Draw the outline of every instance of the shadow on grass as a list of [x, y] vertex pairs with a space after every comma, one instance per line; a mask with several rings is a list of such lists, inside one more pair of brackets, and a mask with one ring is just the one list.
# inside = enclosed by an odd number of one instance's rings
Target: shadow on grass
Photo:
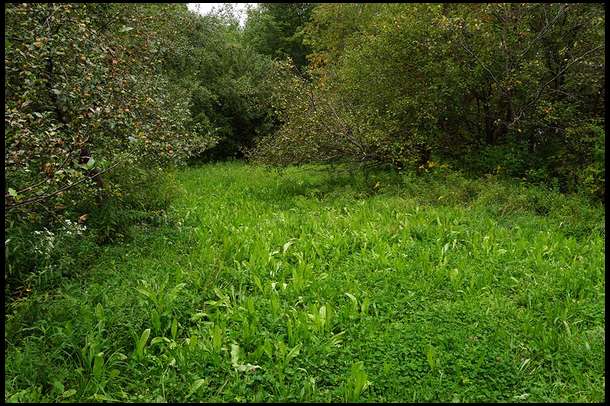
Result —
[[460, 207], [488, 212], [499, 222], [511, 224], [516, 216], [532, 216], [554, 222], [564, 235], [582, 239], [594, 233], [605, 235], [604, 207], [581, 195], [568, 195], [517, 180], [493, 175], [475, 177], [452, 169], [436, 168], [418, 175], [411, 171], [400, 172], [386, 168], [377, 168], [366, 171], [356, 167], [342, 166], [307, 165], [299, 167], [265, 169], [277, 180], [263, 189], [251, 190], [249, 194], [254, 198], [284, 210], [300, 205], [304, 199], [315, 201], [317, 205], [325, 206], [338, 199], [366, 200], [379, 195], [392, 196], [415, 200], [417, 204], [424, 206]]
[[325, 201], [329, 201], [341, 197], [362, 200], [381, 194], [399, 194], [403, 184], [403, 176], [397, 172], [382, 168], [365, 171], [357, 167], [339, 166], [309, 166], [297, 167], [264, 169], [278, 180], [268, 188], [252, 190], [249, 194], [258, 200], [281, 206], [290, 207], [294, 205], [296, 199], [314, 199], [323, 205]]

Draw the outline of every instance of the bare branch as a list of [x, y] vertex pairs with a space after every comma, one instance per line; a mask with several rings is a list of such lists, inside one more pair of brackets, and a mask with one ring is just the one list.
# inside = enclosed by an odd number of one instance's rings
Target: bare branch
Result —
[[588, 55], [596, 51], [601, 48], [603, 48], [605, 44], [601, 44], [596, 47], [586, 52], [582, 55], [580, 57], [576, 58], [569, 63], [552, 78], [545, 83], [540, 86], [536, 94], [532, 100], [526, 104], [521, 108], [519, 113], [512, 122], [508, 124], [508, 128], [512, 128], [522, 116], [526, 109], [530, 108], [532, 105], [538, 101], [542, 94], [544, 89], [555, 80], [571, 66], [584, 58]]
[[528, 46], [519, 56], [519, 58], [521, 58], [527, 54], [527, 53], [534, 44], [537, 41], [542, 38], [542, 37], [555, 23], [561, 15], [568, 7], [568, 5], [561, 5], [559, 10], [557, 14], [550, 23], [547, 19], [547, 23], [534, 39]]
[[99, 172], [91, 176], [87, 176], [80, 180], [74, 183], [65, 186], [49, 194], [36, 196], [18, 203], [5, 205], [5, 211], [7, 211], [17, 207], [41, 201], [45, 200], [53, 196], [70, 189], [77, 185], [101, 175], [106, 172], [112, 169], [123, 161], [118, 161], [118, 162], [102, 171]]
[[492, 79], [498, 86], [504, 95], [508, 93], [501, 84], [496, 78], [492, 71], [478, 58], [474, 52], [468, 48], [465, 42], [466, 41], [461, 41], [461, 44], [464, 49], [484, 68], [490, 75]]
[[[47, 179], [43, 179], [35, 184], [25, 188], [17, 192], [17, 194], [22, 194], [28, 191], [33, 189], [47, 181]], [[71, 157], [72, 150], [70, 150], [67, 157], [66, 158], [57, 170], [56, 172], [62, 169]], [[8, 193], [5, 193], [5, 197], [8, 196]]]

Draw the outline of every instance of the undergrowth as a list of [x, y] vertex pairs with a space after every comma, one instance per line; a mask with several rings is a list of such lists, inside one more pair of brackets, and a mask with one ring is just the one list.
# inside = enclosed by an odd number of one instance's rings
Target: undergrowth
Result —
[[541, 402], [604, 401], [604, 263], [604, 208], [579, 196], [569, 196], [496, 178], [470, 179], [454, 171], [438, 168], [420, 176], [380, 172], [352, 174], [310, 166], [277, 171], [239, 163], [209, 164], [177, 172], [177, 195], [162, 221], [132, 224], [127, 231], [108, 230], [106, 242], [121, 233], [129, 236], [97, 247], [91, 262], [47, 286], [41, 283], [7, 305], [5, 328], [5, 401], [134, 401], [143, 402], [340, 401]]

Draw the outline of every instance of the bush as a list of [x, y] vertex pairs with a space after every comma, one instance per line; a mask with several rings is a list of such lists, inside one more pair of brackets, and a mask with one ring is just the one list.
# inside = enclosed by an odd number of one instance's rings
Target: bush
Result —
[[[78, 267], [81, 251], [89, 253], [91, 241], [106, 242], [125, 234], [127, 224], [148, 219], [168, 204], [163, 181], [157, 184], [158, 171], [150, 169], [144, 172], [140, 169], [178, 164], [209, 147], [216, 139], [198, 122], [193, 122], [189, 109], [191, 92], [181, 82], [172, 80], [168, 66], [176, 48], [181, 49], [188, 38], [193, 19], [184, 5], [56, 4], [24, 4], [6, 6], [5, 175], [5, 216], [7, 279], [24, 281], [31, 270], [36, 276], [51, 268], [69, 272]], [[95, 232], [88, 230], [86, 237], [70, 227], [74, 225], [93, 225]], [[85, 246], [82, 250], [78, 241], [82, 238]]]
[[257, 156], [266, 163], [283, 164], [308, 162], [351, 161], [393, 164], [397, 168], [410, 167], [422, 172], [433, 154], [452, 159], [456, 165], [479, 174], [500, 173], [558, 187], [567, 192], [582, 190], [598, 197], [604, 197], [602, 175], [604, 168], [603, 150], [604, 17], [601, 5], [486, 4], [474, 7], [457, 4], [376, 4], [365, 7], [350, 5], [323, 5], [315, 9], [305, 30], [307, 42], [313, 46], [311, 75], [302, 85], [296, 76], [292, 85], [297, 92], [277, 87], [278, 99], [284, 98], [285, 108], [277, 109], [281, 126], [277, 133], [259, 143]]
[[134, 231], [140, 231], [142, 226], [157, 226], [168, 222], [166, 210], [178, 191], [173, 173], [166, 170], [148, 170], [123, 167], [118, 167], [109, 176], [108, 186], [99, 199], [84, 199], [60, 215], [36, 216], [32, 212], [22, 218], [9, 220], [5, 225], [5, 231], [8, 238], [5, 244], [5, 277], [6, 283], [5, 292], [8, 297], [27, 293], [25, 289], [46, 288], [60, 282], [62, 277], [73, 276], [86, 269], [90, 262], [101, 249], [100, 245], [129, 239]]

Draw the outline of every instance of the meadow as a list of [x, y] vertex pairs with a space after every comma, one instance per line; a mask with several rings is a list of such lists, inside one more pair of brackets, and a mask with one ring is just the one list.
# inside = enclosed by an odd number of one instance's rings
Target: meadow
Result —
[[30, 292], [7, 302], [5, 315], [5, 401], [252, 402], [522, 402], [605, 402], [604, 271], [605, 215], [603, 206], [580, 197], [491, 177], [472, 179], [450, 169], [436, 168], [420, 176], [385, 172], [349, 173], [340, 168], [306, 166], [275, 170], [233, 161], [181, 169], [171, 175], [177, 192], [162, 222], [134, 225], [122, 241], [105, 245], [92, 262], [53, 284], [33, 280]]

